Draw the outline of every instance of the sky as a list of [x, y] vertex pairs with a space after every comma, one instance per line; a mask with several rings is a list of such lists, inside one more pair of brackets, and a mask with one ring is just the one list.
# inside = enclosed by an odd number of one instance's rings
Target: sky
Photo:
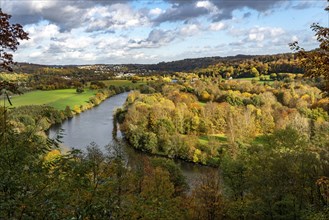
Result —
[[315, 36], [310, 27], [312, 23], [318, 23], [325, 27], [329, 26], [329, 15], [324, 9], [328, 4], [327, 0], [141, 0], [137, 1], [129, 0], [0, 0], [0, 7], [4, 13], [12, 15], [10, 23], [20, 23], [31, 38], [27, 41], [22, 41], [14, 55], [14, 61], [53, 65], [86, 64], [121, 64], [134, 63], [147, 64], [191, 58], [217, 56], [233, 56], [238, 54], [255, 55], [273, 54], [291, 52], [287, 43], [298, 41], [300, 45], [306, 49], [312, 49], [318, 46]]

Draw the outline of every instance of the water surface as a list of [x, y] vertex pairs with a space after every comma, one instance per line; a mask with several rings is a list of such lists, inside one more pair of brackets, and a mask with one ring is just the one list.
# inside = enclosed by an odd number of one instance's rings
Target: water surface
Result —
[[116, 109], [123, 105], [129, 93], [128, 92], [119, 94], [105, 100], [99, 105], [91, 109], [81, 113], [77, 115], [72, 118], [65, 121], [61, 124], [52, 126], [49, 131], [49, 137], [54, 138], [58, 132], [62, 129], [63, 137], [61, 140], [64, 147], [70, 149], [72, 148], [84, 150], [91, 142], [95, 142], [103, 151], [105, 146], [112, 142], [113, 119], [113, 115]]

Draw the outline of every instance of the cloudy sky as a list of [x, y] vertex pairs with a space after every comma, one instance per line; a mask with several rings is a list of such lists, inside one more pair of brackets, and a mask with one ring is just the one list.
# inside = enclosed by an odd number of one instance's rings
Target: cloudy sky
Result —
[[306, 49], [316, 48], [317, 44], [310, 26], [314, 21], [323, 26], [328, 26], [329, 21], [328, 12], [324, 11], [328, 0], [140, 0], [136, 1], [120, 0], [0, 0], [0, 6], [4, 12], [12, 15], [11, 23], [21, 23], [29, 34], [30, 40], [22, 42], [14, 56], [15, 61], [45, 64], [90, 64], [103, 63], [107, 64], [128, 63], [154, 63], [189, 58], [212, 56], [224, 56], [242, 54], [273, 54], [285, 52], [290, 52], [288, 43], [298, 40]]

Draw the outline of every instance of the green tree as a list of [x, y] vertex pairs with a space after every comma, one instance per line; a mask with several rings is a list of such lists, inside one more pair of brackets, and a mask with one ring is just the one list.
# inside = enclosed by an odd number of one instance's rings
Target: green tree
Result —
[[221, 165], [224, 181], [230, 201], [228, 205], [228, 214], [233, 218], [238, 218], [243, 217], [249, 219], [301, 219], [307, 209], [323, 210], [326, 204], [322, 203], [316, 182], [320, 176], [324, 174], [326, 169], [321, 163], [319, 156], [310, 145], [307, 137], [291, 127], [284, 128], [286, 129], [276, 131], [272, 134], [265, 137], [262, 142], [262, 145], [255, 145], [243, 151], [240, 151], [236, 158], [225, 157]]
[[77, 87], [79, 88], [76, 88], [76, 92], [79, 93], [83, 93], [84, 91], [85, 90], [81, 87]]
[[73, 117], [73, 114], [71, 108], [70, 110], [70, 106], [66, 106], [65, 110], [64, 111], [66, 117], [71, 118]]
[[[27, 129], [18, 133], [9, 123], [6, 118], [0, 118], [1, 129], [0, 132], [0, 173], [1, 177], [0, 182], [0, 219], [15, 219], [40, 218], [40, 214], [42, 210], [39, 210], [40, 206], [43, 206], [46, 198], [46, 189], [51, 183], [48, 177], [48, 167], [44, 166], [43, 159], [42, 159], [50, 149], [50, 141], [48, 145], [44, 138], [35, 133], [35, 129], [32, 125]], [[6, 115], [6, 109], [0, 108], [1, 115]]]

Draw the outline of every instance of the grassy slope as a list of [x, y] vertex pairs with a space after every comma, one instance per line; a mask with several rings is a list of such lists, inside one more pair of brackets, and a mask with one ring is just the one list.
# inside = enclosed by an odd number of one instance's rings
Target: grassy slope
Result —
[[48, 105], [60, 110], [64, 110], [67, 105], [73, 108], [74, 105], [81, 105], [87, 102], [90, 97], [94, 95], [96, 91], [86, 89], [84, 93], [78, 94], [75, 89], [61, 89], [63, 90], [40, 91], [35, 91], [29, 92], [19, 96], [12, 97], [11, 100], [14, 107], [25, 105]]

